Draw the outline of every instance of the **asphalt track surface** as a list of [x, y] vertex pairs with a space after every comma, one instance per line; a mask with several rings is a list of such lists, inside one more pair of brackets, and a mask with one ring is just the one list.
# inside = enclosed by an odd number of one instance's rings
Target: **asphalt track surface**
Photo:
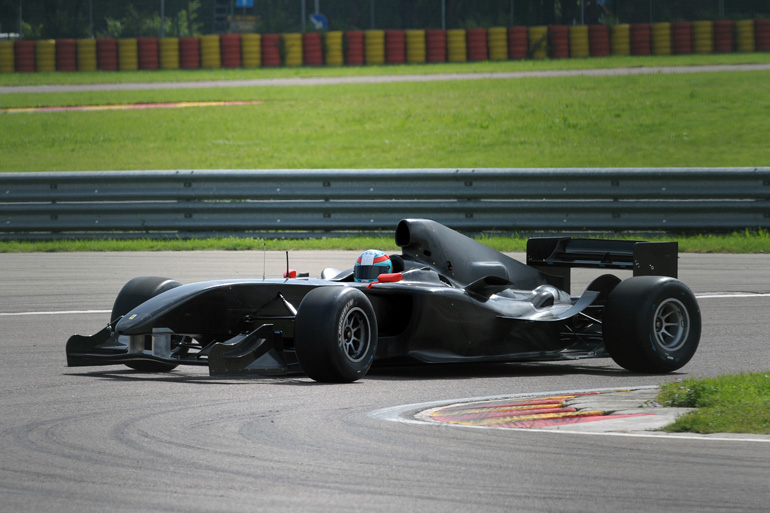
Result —
[[[663, 377], [625, 372], [608, 359], [569, 363], [471, 365], [377, 369], [357, 383], [342, 385], [318, 384], [304, 377], [232, 379], [211, 378], [202, 368], [182, 368], [159, 376], [118, 367], [66, 368], [63, 344], [72, 333], [90, 334], [103, 327], [120, 286], [136, 275], [163, 275], [185, 282], [216, 278], [280, 276], [286, 262], [284, 253], [212, 252], [175, 253], [0, 254], [0, 351], [0, 493], [3, 511], [167, 511], [171, 512], [344, 511], [767, 511], [770, 494], [770, 444], [760, 442], [578, 434], [525, 430], [478, 429], [387, 421], [380, 412], [416, 404], [449, 403], [469, 398], [657, 385]], [[680, 255], [680, 277], [699, 295], [704, 324], [701, 346], [693, 361], [668, 379], [770, 369], [767, 334], [770, 299], [770, 255]], [[349, 267], [357, 252], [292, 252], [291, 267], [317, 275], [324, 266]], [[589, 272], [577, 272], [574, 290], [580, 292], [589, 279]]]
[[0, 94], [29, 93], [56, 93], [90, 91], [142, 90], [173, 89], [193, 89], [219, 87], [313, 86], [324, 85], [411, 82], [429, 82], [440, 81], [539, 78], [575, 76], [598, 76], [673, 74], [687, 74], [707, 72], [718, 72], [763, 71], [770, 70], [770, 64], [739, 64], [732, 65], [684, 66], [590, 69], [528, 71], [514, 72], [409, 74], [399, 75], [374, 75], [347, 77], [312, 77], [202, 81], [175, 82], [119, 83], [55, 85], [11, 86], [0, 87]]

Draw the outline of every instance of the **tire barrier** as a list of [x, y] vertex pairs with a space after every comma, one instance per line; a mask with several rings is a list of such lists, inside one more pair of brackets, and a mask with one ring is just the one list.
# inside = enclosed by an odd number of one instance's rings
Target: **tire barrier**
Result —
[[139, 69], [138, 62], [138, 44], [136, 38], [123, 38], [118, 40], [118, 49], [119, 69], [122, 71], [134, 71]]
[[672, 24], [672, 53], [675, 55], [683, 55], [692, 53], [692, 26], [691, 22], [677, 22]]
[[611, 55], [616, 56], [627, 56], [631, 54], [630, 31], [630, 25], [626, 24], [620, 24], [613, 27], [611, 33]]
[[382, 30], [368, 30], [364, 32], [365, 63], [369, 65], [380, 65], [385, 63], [385, 32]]
[[766, 19], [758, 20], [760, 19], [754, 21], [754, 27], [755, 49], [757, 51], [765, 52], [770, 51], [770, 19]]
[[590, 53], [592, 57], [606, 57], [611, 55], [610, 42], [609, 27], [605, 25], [591, 25], [589, 28], [589, 41]]
[[426, 62], [426, 30], [405, 30], [406, 48], [406, 62], [410, 64], [420, 64]]
[[15, 70], [18, 72], [34, 72], [36, 64], [35, 59], [35, 41], [17, 40], [14, 45], [14, 52]]
[[466, 30], [462, 29], [450, 29], [446, 31], [447, 43], [447, 62], [467, 62]]
[[507, 36], [508, 40], [508, 55], [510, 60], [519, 60], [526, 59], [528, 55], [528, 34], [527, 27], [523, 26], [514, 26], [509, 28]]
[[223, 68], [236, 68], [241, 67], [241, 45], [240, 34], [223, 34], [219, 37], [220, 49], [220, 63]]
[[78, 39], [76, 43], [77, 45], [77, 55], [78, 71], [97, 71], [97, 54], [96, 41], [93, 39]]
[[159, 66], [159, 60], [158, 39], [153, 37], [137, 37], [138, 59], [139, 69], [144, 70], [157, 70]]
[[325, 53], [324, 57], [326, 65], [331, 66], [340, 66], [344, 65], [344, 57], [343, 32], [339, 31], [332, 31], [324, 33], [324, 41]]
[[56, 70], [55, 44], [55, 40], [39, 40], [35, 42], [35, 68], [37, 72], [52, 72]]
[[364, 33], [361, 31], [349, 31], [344, 34], [346, 43], [345, 52], [345, 62], [347, 65], [358, 66], [363, 65], [365, 61], [364, 40]]
[[180, 69], [199, 69], [201, 65], [200, 58], [200, 39], [196, 37], [185, 37], [179, 39], [179, 49]]
[[548, 26], [535, 26], [533, 27], [529, 27], [528, 33], [529, 41], [529, 50], [530, 58], [535, 59], [545, 59], [548, 54]]
[[714, 53], [732, 53], [734, 50], [734, 40], [735, 22], [730, 20], [719, 20], [713, 22]]
[[671, 55], [672, 51], [672, 43], [671, 24], [666, 22], [664, 23], [657, 23], [653, 24], [651, 29], [652, 51], [652, 55]]
[[697, 54], [708, 54], [713, 52], [713, 22], [709, 21], [698, 21], [692, 23], [693, 29], [693, 51]]
[[284, 64], [288, 67], [294, 67], [301, 66], [303, 62], [302, 41], [302, 33], [290, 33], [288, 34], [282, 34], [282, 40], [285, 50], [285, 57]]
[[548, 26], [548, 37], [550, 48], [550, 56], [554, 59], [558, 59], [569, 58], [569, 27], [564, 25]]
[[279, 66], [323, 66], [436, 63], [441, 62], [492, 61], [552, 58], [556, 59], [612, 56], [671, 55], [770, 51], [770, 19], [734, 20], [621, 24], [610, 27], [603, 25], [518, 26], [464, 29], [430, 29], [346, 31], [281, 34], [228, 34], [181, 38], [159, 38], [149, 37], [114, 39], [110, 38], [0, 41], [0, 73], [68, 71], [93, 71], [219, 68], [249, 68]]
[[404, 64], [406, 57], [406, 45], [405, 32], [402, 30], [385, 30], [385, 62], [388, 64]]
[[15, 70], [15, 60], [14, 41], [0, 41], [0, 73], [13, 73]]
[[180, 68], [180, 53], [179, 38], [164, 38], [159, 40], [160, 64], [160, 68], [164, 70], [174, 70]]
[[467, 59], [469, 61], [484, 61], [488, 58], [487, 35], [487, 29], [483, 28], [466, 29]]
[[570, 46], [569, 50], [571, 58], [586, 58], [590, 56], [590, 50], [588, 32], [588, 26], [584, 25], [577, 25], [575, 26], [570, 26], [569, 31], [569, 38]]
[[736, 22], [736, 52], [755, 52], [754, 20], [740, 20]]
[[649, 24], [643, 23], [639, 23], [630, 25], [630, 47], [631, 55], [640, 56], [645, 56], [650, 55], [651, 49], [651, 28]]
[[252, 33], [241, 35], [241, 54], [242, 66], [245, 68], [257, 68], [261, 66], [261, 38], [260, 34]]
[[99, 38], [96, 40], [97, 48], [97, 66], [99, 70], [106, 71], [114, 71], [118, 70], [118, 59], [117, 40], [110, 38]]
[[217, 35], [204, 35], [200, 39], [201, 68], [210, 69], [216, 69], [221, 68], [220, 41], [220, 37]]
[[303, 61], [306, 66], [321, 66], [324, 64], [323, 47], [321, 33], [313, 32], [311, 33], [306, 33], [302, 35], [302, 41]]
[[57, 71], [62, 71], [71, 72], [77, 70], [77, 49], [75, 39], [58, 39], [56, 42], [56, 67]]
[[429, 63], [437, 63], [446, 62], [447, 58], [447, 35], [445, 30], [441, 29], [427, 29], [425, 33], [426, 43], [426, 61]]

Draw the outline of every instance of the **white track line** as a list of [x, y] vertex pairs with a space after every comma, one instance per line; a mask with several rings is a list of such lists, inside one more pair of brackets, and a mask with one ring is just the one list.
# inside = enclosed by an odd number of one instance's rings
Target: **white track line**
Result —
[[111, 313], [111, 310], [72, 310], [70, 311], [54, 311], [32, 312], [18, 312], [0, 313], [0, 316], [21, 316], [44, 315], [66, 315], [89, 314], [107, 314]]
[[770, 293], [751, 293], [748, 292], [744, 293], [712, 293], [696, 294], [696, 298], [701, 299], [711, 299], [734, 298], [743, 298], [766, 297], [770, 297]]

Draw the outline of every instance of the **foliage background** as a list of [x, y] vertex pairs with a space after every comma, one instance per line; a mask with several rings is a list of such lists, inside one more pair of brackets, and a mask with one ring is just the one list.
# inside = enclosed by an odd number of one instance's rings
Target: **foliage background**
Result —
[[[770, 17], [770, 3], [766, 0], [483, 0], [445, 0], [446, 28], [464, 28], [518, 25], [535, 25], [593, 23], [628, 23]], [[0, 33], [18, 33], [21, 19], [24, 38], [51, 38], [100, 36], [117, 37], [159, 36], [161, 0], [0, 0]], [[305, 14], [314, 12], [315, 0], [254, 0], [253, 8], [233, 8], [236, 0], [163, 0], [166, 23], [165, 36], [197, 35], [215, 32], [214, 13], [219, 6], [240, 15], [255, 16], [255, 31], [260, 32], [296, 32], [311, 26], [301, 20], [303, 2]], [[442, 0], [319, 0], [321, 12], [328, 18], [331, 30], [343, 30], [381, 28], [440, 28], [442, 23]], [[116, 23], [121, 25], [121, 31], [117, 30]]]

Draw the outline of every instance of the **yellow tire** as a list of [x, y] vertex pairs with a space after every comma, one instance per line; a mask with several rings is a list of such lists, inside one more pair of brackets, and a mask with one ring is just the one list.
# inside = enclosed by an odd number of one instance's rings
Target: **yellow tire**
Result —
[[652, 53], [655, 55], [672, 55], [672, 49], [671, 24], [666, 22], [665, 22], [653, 24], [651, 29], [652, 43]]
[[159, 41], [160, 64], [160, 68], [166, 70], [175, 69], [179, 69], [180, 65], [179, 52], [179, 38], [164, 38]]
[[241, 35], [241, 50], [242, 66], [245, 68], [256, 68], [261, 66], [261, 34], [250, 33]]
[[384, 30], [368, 30], [364, 32], [364, 39], [365, 61], [367, 65], [380, 65], [385, 63], [385, 34]]
[[449, 29], [447, 32], [447, 58], [448, 62], [467, 62], [467, 52], [466, 31], [463, 29]]
[[695, 54], [704, 54], [713, 53], [713, 21], [695, 21], [693, 24], [693, 49]]
[[611, 51], [612, 55], [630, 55], [630, 25], [626, 24], [621, 24], [612, 27], [611, 36]]
[[569, 31], [570, 57], [575, 58], [586, 58], [590, 56], [589, 35], [588, 25], [581, 25], [579, 26], [570, 26]]
[[38, 40], [36, 43], [35, 53], [36, 59], [36, 72], [52, 72], [56, 70], [55, 40]]
[[134, 71], [138, 69], [138, 43], [136, 38], [124, 38], [118, 40], [118, 55], [119, 71]]
[[426, 47], [425, 30], [406, 30], [406, 59], [407, 63], [422, 63], [426, 62]]
[[754, 20], [740, 20], [736, 22], [736, 52], [755, 52], [754, 26]]
[[303, 65], [303, 58], [302, 33], [290, 33], [288, 34], [282, 34], [285, 51], [285, 66], [290, 67], [295, 67]]
[[15, 71], [14, 45], [13, 41], [0, 41], [0, 73], [11, 73]]
[[77, 53], [78, 71], [97, 71], [97, 56], [96, 39], [77, 39]]
[[548, 26], [533, 26], [528, 29], [529, 46], [531, 58], [536, 59], [545, 59], [548, 54]]

